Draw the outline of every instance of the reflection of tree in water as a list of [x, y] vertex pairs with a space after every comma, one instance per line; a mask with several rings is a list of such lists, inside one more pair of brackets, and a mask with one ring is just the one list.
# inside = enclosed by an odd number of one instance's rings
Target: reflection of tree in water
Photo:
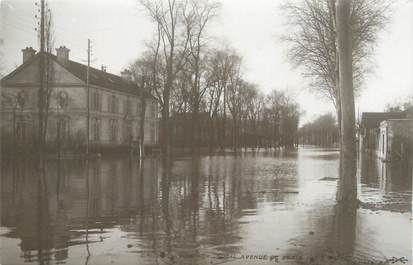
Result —
[[354, 247], [356, 236], [356, 224], [357, 208], [353, 206], [348, 206], [339, 203], [333, 206], [329, 206], [322, 209], [314, 210], [310, 210], [314, 213], [308, 213], [308, 218], [304, 219], [309, 228], [308, 233], [301, 236], [291, 241], [292, 245], [287, 249], [286, 256], [294, 256], [299, 264], [347, 264], [351, 264], [359, 258], [354, 252]]
[[237, 198], [239, 191], [231, 189], [238, 186], [238, 179], [227, 176], [225, 171], [221, 172], [222, 168], [216, 168], [205, 166], [205, 162], [197, 156], [183, 162], [184, 166], [177, 164], [163, 164], [160, 201], [162, 209], [162, 215], [164, 238], [162, 244], [158, 244], [156, 260], [161, 259], [165, 262], [177, 264], [197, 264], [211, 259], [211, 250], [220, 251], [227, 251], [226, 246], [236, 242], [240, 238], [232, 236], [238, 232], [233, 217], [235, 212], [233, 205], [239, 205]]
[[196, 157], [185, 161], [182, 168], [176, 162], [164, 161], [160, 168], [155, 158], [146, 158], [140, 166], [137, 161], [121, 159], [96, 159], [88, 162], [77, 160], [45, 161], [44, 171], [39, 171], [39, 177], [33, 177], [37, 165], [20, 161], [13, 167], [6, 168], [2, 177], [2, 190], [7, 192], [3, 193], [2, 208], [2, 223], [9, 227], [16, 227], [6, 236], [22, 239], [21, 249], [26, 253], [26, 261], [37, 259], [44, 261], [69, 259], [70, 246], [81, 245], [90, 250], [90, 257], [86, 250], [81, 254], [85, 258], [84, 262], [89, 263], [89, 258], [98, 254], [92, 252], [91, 245], [106, 240], [110, 235], [107, 230], [116, 226], [128, 234], [129, 239], [139, 239], [131, 250], [138, 248], [143, 254], [144, 263], [152, 264], [158, 260], [188, 264], [209, 260], [212, 252], [234, 253], [240, 250], [234, 245], [240, 240], [238, 219], [241, 215], [242, 208], [247, 206], [246, 201], [255, 199], [246, 197], [242, 190], [242, 180], [236, 174], [242, 174], [238, 166], [218, 160], [206, 162], [203, 158]]

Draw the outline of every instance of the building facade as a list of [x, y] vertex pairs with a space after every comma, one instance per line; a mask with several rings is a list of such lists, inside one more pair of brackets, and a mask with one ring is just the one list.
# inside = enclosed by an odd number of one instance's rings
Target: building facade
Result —
[[[89, 68], [89, 77], [87, 73], [87, 66], [70, 60], [69, 55], [70, 50], [63, 46], [57, 49], [57, 55], [45, 53], [38, 53], [30, 47], [23, 50], [23, 64], [1, 80], [2, 91], [1, 124], [2, 148], [21, 150], [33, 147], [38, 136], [39, 117], [38, 98], [40, 79], [40, 59], [42, 55], [48, 67], [48, 76], [45, 88], [48, 92], [47, 124], [46, 137], [47, 148], [53, 148], [57, 147], [69, 151], [80, 151], [84, 148], [87, 141], [87, 124], [89, 123], [89, 137], [90, 148], [98, 151], [105, 148], [129, 147], [140, 140], [141, 131], [140, 126], [143, 99], [146, 106], [144, 121], [144, 144], [148, 146], [154, 146], [158, 144], [158, 105], [156, 100], [150, 95], [139, 89], [124, 72], [125, 76], [119, 76], [109, 73], [104, 69]], [[88, 95], [87, 80], [89, 81], [89, 107], [87, 101]], [[89, 108], [89, 122], [87, 113]]]
[[363, 112], [360, 124], [359, 132], [359, 136], [360, 152], [364, 152], [375, 153], [379, 149], [380, 131], [380, 123], [385, 120], [392, 119], [403, 119], [406, 117], [406, 113], [402, 112]]
[[411, 159], [413, 156], [413, 119], [391, 119], [380, 122], [380, 131], [379, 144], [377, 152], [378, 157], [383, 160], [387, 161], [396, 160]]

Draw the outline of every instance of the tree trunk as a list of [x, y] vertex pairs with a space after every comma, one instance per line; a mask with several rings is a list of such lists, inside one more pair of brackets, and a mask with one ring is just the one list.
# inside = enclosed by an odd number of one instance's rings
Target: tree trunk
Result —
[[226, 133], [227, 129], [226, 124], [227, 121], [226, 120], [226, 87], [224, 87], [224, 106], [223, 115], [222, 130], [222, 134], [223, 132], [222, 138], [220, 142], [221, 142], [221, 147], [222, 151], [225, 150], [226, 144]]
[[208, 121], [209, 133], [209, 152], [212, 153], [215, 146], [214, 137], [215, 139], [214, 134], [215, 136], [214, 115], [213, 117], [209, 117]]
[[198, 149], [200, 142], [198, 141], [200, 141], [198, 125], [199, 115], [199, 105], [200, 104], [196, 103], [194, 104], [194, 108], [192, 112], [191, 131], [191, 151], [194, 152], [195, 152], [196, 149]]
[[356, 202], [357, 198], [356, 165], [356, 152], [355, 129], [355, 113], [352, 70], [352, 43], [350, 19], [350, 14], [351, 0], [338, 0], [337, 7], [337, 25], [338, 41], [340, 93], [342, 118], [341, 125], [341, 131], [342, 145], [341, 149], [342, 169], [340, 173], [339, 185], [338, 189], [337, 200], [344, 202]]
[[162, 132], [161, 131], [162, 140], [162, 150], [163, 154], [167, 155], [167, 157], [170, 153], [169, 128], [169, 97], [167, 101], [165, 96], [164, 98], [165, 100], [162, 110], [161, 126]]
[[[144, 128], [145, 123], [146, 107], [146, 103], [145, 96], [142, 95], [141, 100], [141, 105], [139, 126], [140, 132], [139, 145], [139, 149], [140, 159], [143, 159], [145, 153], [144, 142], [145, 133]], [[142, 89], [144, 86], [144, 84], [142, 84]]]

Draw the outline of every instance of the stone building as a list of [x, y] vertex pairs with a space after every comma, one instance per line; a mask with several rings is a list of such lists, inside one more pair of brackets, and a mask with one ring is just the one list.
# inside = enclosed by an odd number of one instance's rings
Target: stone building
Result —
[[[42, 54], [47, 62], [50, 77], [47, 85], [50, 89], [50, 101], [48, 112], [46, 140], [48, 148], [55, 148], [58, 142], [62, 150], [84, 150], [87, 132], [87, 66], [73, 61], [69, 59], [69, 49], [64, 46], [56, 49], [57, 54], [37, 53], [32, 47], [23, 49], [23, 63], [0, 81], [2, 87], [1, 126], [2, 148], [26, 149], [34, 146], [38, 132], [38, 95], [40, 80], [40, 58]], [[90, 111], [89, 128], [89, 139], [91, 149], [97, 151], [106, 148], [128, 147], [140, 139], [140, 119], [142, 96], [146, 102], [146, 113], [144, 123], [144, 145], [149, 146], [158, 145], [158, 105], [156, 99], [139, 89], [131, 80], [126, 70], [121, 76], [108, 73], [102, 66], [101, 70], [90, 67], [89, 74], [89, 107]]]

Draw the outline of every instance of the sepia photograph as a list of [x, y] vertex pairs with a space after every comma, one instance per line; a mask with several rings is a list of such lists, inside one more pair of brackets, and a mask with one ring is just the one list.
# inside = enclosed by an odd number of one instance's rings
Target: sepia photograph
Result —
[[412, 265], [413, 91], [413, 0], [0, 0], [0, 265], [272, 265]]

